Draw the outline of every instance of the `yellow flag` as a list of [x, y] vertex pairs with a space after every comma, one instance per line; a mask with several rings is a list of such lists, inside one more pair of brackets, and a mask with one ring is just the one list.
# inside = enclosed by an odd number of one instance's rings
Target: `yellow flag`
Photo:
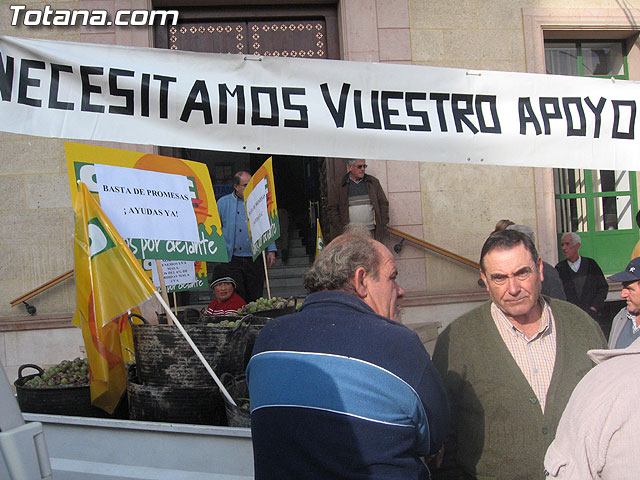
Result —
[[316, 251], [315, 256], [317, 257], [320, 252], [324, 247], [324, 241], [319, 220], [317, 217], [317, 224], [316, 245]]
[[108, 412], [113, 412], [126, 388], [126, 375], [120, 337], [127, 337], [129, 326], [122, 315], [154, 294], [155, 287], [145, 274], [140, 265], [90, 193], [85, 184], [80, 182], [74, 206], [75, 216], [74, 250], [77, 305], [74, 323], [81, 327], [90, 368], [90, 387], [92, 404]]

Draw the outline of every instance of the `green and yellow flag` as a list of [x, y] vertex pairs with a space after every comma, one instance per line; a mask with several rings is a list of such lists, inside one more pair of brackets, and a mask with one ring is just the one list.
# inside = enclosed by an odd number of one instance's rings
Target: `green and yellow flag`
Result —
[[316, 248], [315, 257], [317, 258], [318, 254], [323, 250], [324, 246], [324, 241], [323, 237], [319, 220], [319, 218], [317, 218], [316, 240]]
[[109, 413], [113, 412], [126, 388], [126, 374], [120, 337], [130, 338], [130, 326], [124, 314], [153, 295], [155, 288], [117, 231], [90, 193], [84, 183], [79, 182], [79, 190], [74, 203], [75, 219], [74, 246], [77, 305], [74, 321], [82, 330], [87, 355], [90, 367], [91, 403]]

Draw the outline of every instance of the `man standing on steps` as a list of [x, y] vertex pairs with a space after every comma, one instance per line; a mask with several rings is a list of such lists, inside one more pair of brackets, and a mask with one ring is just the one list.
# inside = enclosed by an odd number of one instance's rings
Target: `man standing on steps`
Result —
[[365, 173], [367, 166], [364, 160], [349, 159], [347, 163], [348, 172], [342, 179], [339, 185], [330, 192], [328, 201], [327, 214], [330, 225], [330, 234], [332, 239], [343, 233], [346, 226], [351, 223], [364, 225], [372, 237], [379, 241], [382, 241], [386, 226], [389, 222], [389, 203], [378, 179]]
[[565, 259], [557, 264], [555, 268], [560, 275], [568, 302], [575, 304], [591, 315], [594, 319], [599, 320], [608, 292], [608, 285], [601, 269], [594, 259], [580, 256], [579, 251], [581, 244], [580, 236], [575, 233], [571, 232], [564, 234], [561, 238], [561, 248]]
[[[264, 271], [263, 262], [260, 257], [253, 261], [243, 196], [244, 190], [252, 177], [247, 171], [238, 171], [233, 178], [233, 184], [234, 192], [221, 198], [217, 203], [222, 225], [223, 234], [228, 252], [231, 277], [235, 280], [237, 287], [237, 293], [248, 303], [254, 301], [262, 296], [264, 285]], [[276, 247], [274, 242], [267, 247], [267, 262], [270, 267], [274, 265], [276, 256]]]

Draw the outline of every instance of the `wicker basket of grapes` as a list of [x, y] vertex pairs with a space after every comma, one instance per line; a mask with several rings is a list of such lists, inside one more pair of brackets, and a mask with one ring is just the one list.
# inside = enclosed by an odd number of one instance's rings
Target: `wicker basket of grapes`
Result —
[[[263, 327], [275, 317], [295, 312], [297, 299], [292, 298], [288, 299], [277, 297], [272, 297], [271, 299], [261, 298], [246, 305], [237, 311], [237, 315], [227, 316], [201, 315], [201, 322], [209, 327], [222, 332], [229, 329], [242, 335], [243, 345], [243, 350], [241, 354], [243, 358], [242, 365], [242, 372], [246, 367], [249, 360], [257, 337]], [[227, 371], [222, 373], [233, 373]]]
[[[19, 367], [18, 378], [14, 383], [16, 390], [18, 403], [22, 412], [35, 413], [95, 417], [113, 417], [102, 410], [91, 405], [89, 382], [89, 367], [87, 359], [79, 357], [73, 360], [65, 360], [56, 365], [45, 370], [35, 364], [26, 364]], [[38, 373], [23, 376], [23, 371], [29, 368], [34, 370]], [[122, 418], [119, 407], [113, 415], [117, 418]]]

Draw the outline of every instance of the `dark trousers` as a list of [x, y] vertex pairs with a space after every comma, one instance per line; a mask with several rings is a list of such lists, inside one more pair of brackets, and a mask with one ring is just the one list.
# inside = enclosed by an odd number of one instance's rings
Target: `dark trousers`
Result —
[[260, 255], [254, 263], [252, 257], [246, 257], [232, 256], [229, 265], [231, 272], [231, 276], [236, 282], [236, 292], [248, 303], [254, 301], [263, 296], [264, 280], [264, 263]]
[[276, 244], [278, 252], [289, 249], [289, 227], [290, 221], [288, 212], [286, 209], [279, 206], [278, 209], [278, 217], [280, 229], [280, 237], [276, 240]]

